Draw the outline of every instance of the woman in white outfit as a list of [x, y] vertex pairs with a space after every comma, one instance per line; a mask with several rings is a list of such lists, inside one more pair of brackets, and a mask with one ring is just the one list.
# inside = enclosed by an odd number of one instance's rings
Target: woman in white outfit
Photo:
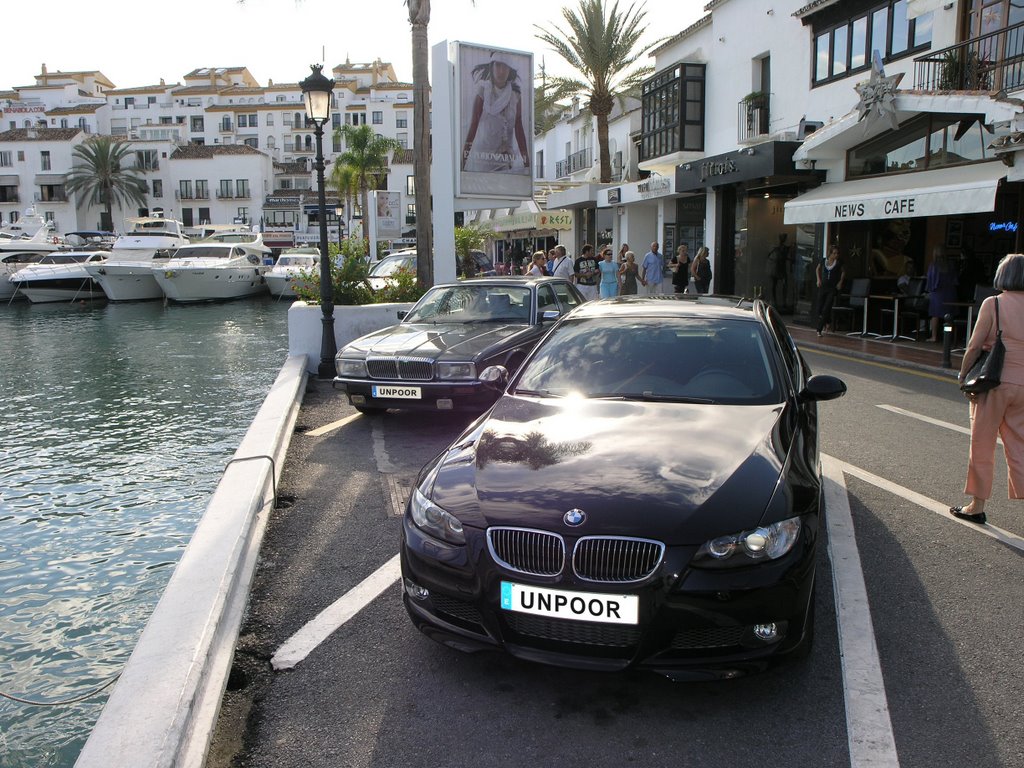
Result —
[[522, 117], [521, 91], [518, 84], [519, 76], [506, 55], [499, 51], [492, 51], [489, 62], [474, 67], [473, 72], [476, 88], [470, 125], [466, 135], [462, 153], [462, 170], [472, 172], [507, 172], [512, 170], [529, 168], [529, 154]]

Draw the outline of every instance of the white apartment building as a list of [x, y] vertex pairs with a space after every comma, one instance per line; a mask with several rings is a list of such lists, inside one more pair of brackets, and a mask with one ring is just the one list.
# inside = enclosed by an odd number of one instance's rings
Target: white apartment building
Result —
[[[115, 228], [123, 217], [159, 211], [190, 226], [234, 222], [263, 225], [267, 243], [280, 248], [320, 237], [313, 165], [316, 148], [313, 127], [306, 120], [299, 82], [259, 84], [245, 67], [199, 68], [185, 75], [182, 82], [118, 88], [100, 72], [49, 72], [44, 64], [35, 84], [0, 92], [0, 224], [15, 220], [31, 204], [62, 232], [99, 227], [100, 209], [82, 204], [64, 189], [65, 176], [72, 166], [72, 149], [92, 134], [107, 134], [129, 140], [138, 166], [146, 171], [147, 207], [114, 212]], [[327, 167], [344, 148], [332, 134], [343, 124], [372, 126], [375, 131], [412, 149], [412, 84], [399, 82], [391, 65], [378, 60], [368, 64], [345, 63], [332, 68], [335, 82], [332, 123], [325, 127], [323, 147]], [[394, 159], [386, 188], [401, 191], [409, 235], [415, 226], [411, 152], [402, 152]], [[329, 190], [328, 219], [331, 238], [359, 229], [358, 211], [345, 211], [339, 220], [334, 211], [342, 201]]]
[[[762, 295], [801, 317], [814, 315], [814, 267], [828, 243], [839, 244], [849, 276], [870, 278], [873, 291], [890, 292], [898, 276], [889, 269], [899, 259], [913, 275], [924, 275], [937, 247], [946, 248], [959, 263], [965, 292], [989, 279], [1000, 255], [1018, 249], [1021, 195], [1016, 147], [1024, 146], [1021, 94], [1024, 81], [1024, 12], [1008, 0], [821, 0], [805, 1], [713, 0], [705, 5], [705, 16], [664, 43], [653, 54], [656, 72], [643, 86], [640, 129], [632, 137], [639, 153], [639, 169], [651, 176], [638, 182], [583, 186], [548, 196], [548, 208], [571, 208], [577, 213], [577, 237], [592, 238], [597, 231], [582, 230], [582, 210], [595, 220], [614, 210], [612, 243], [628, 240], [635, 250], [657, 239], [667, 255], [681, 242], [711, 248], [715, 290], [749, 296]], [[769, 273], [768, 255], [783, 235], [791, 252], [784, 281]], [[875, 50], [884, 69], [885, 80], [871, 70]]]

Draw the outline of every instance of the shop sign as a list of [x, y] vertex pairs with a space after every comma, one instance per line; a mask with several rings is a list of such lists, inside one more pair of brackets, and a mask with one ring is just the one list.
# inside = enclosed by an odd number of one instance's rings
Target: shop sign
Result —
[[617, 188], [608, 189], [608, 205], [615, 205], [621, 203], [622, 192], [621, 188]]
[[713, 177], [734, 173], [739, 169], [735, 159], [729, 158], [725, 160], [716, 162], [705, 162], [700, 165], [700, 178], [703, 183]]
[[298, 199], [294, 197], [284, 196], [268, 196], [266, 199], [266, 204], [271, 205], [298, 205]]
[[559, 210], [550, 212], [536, 213], [522, 213], [496, 218], [493, 222], [492, 226], [495, 231], [506, 231], [544, 229], [571, 230], [573, 225], [573, 212]]
[[671, 193], [672, 189], [671, 180], [667, 177], [659, 176], [655, 176], [637, 184], [637, 190], [641, 199], [660, 196]]
[[9, 104], [3, 107], [2, 112], [12, 114], [44, 113], [46, 108], [43, 106], [35, 106], [13, 105]]
[[1005, 222], [989, 222], [989, 231], [995, 232], [999, 231], [1008, 232], [1018, 232], [1018, 222], [1007, 221]]

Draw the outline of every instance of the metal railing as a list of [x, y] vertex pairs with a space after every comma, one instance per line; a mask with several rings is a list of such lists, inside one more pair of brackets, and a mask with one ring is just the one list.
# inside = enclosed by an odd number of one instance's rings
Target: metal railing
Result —
[[915, 89], [930, 91], [950, 91], [961, 90], [990, 92], [1019, 90], [1024, 87], [1024, 21], [990, 33], [966, 40], [953, 46], [915, 58]]
[[563, 177], [568, 176], [576, 172], [590, 168], [593, 165], [591, 149], [587, 148], [578, 151], [568, 156], [568, 158], [556, 162], [556, 177]]
[[770, 113], [770, 95], [765, 93], [747, 96], [738, 103], [738, 115], [737, 119], [738, 141], [742, 143], [765, 136], [769, 135]]

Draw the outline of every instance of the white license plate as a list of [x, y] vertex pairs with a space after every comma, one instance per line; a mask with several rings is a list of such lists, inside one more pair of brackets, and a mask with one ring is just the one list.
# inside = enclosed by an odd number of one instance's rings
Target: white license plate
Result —
[[557, 590], [501, 581], [501, 608], [505, 610], [549, 617], [619, 624], [638, 624], [638, 596]]
[[375, 398], [388, 399], [421, 399], [421, 387], [402, 386], [372, 385], [372, 395]]

